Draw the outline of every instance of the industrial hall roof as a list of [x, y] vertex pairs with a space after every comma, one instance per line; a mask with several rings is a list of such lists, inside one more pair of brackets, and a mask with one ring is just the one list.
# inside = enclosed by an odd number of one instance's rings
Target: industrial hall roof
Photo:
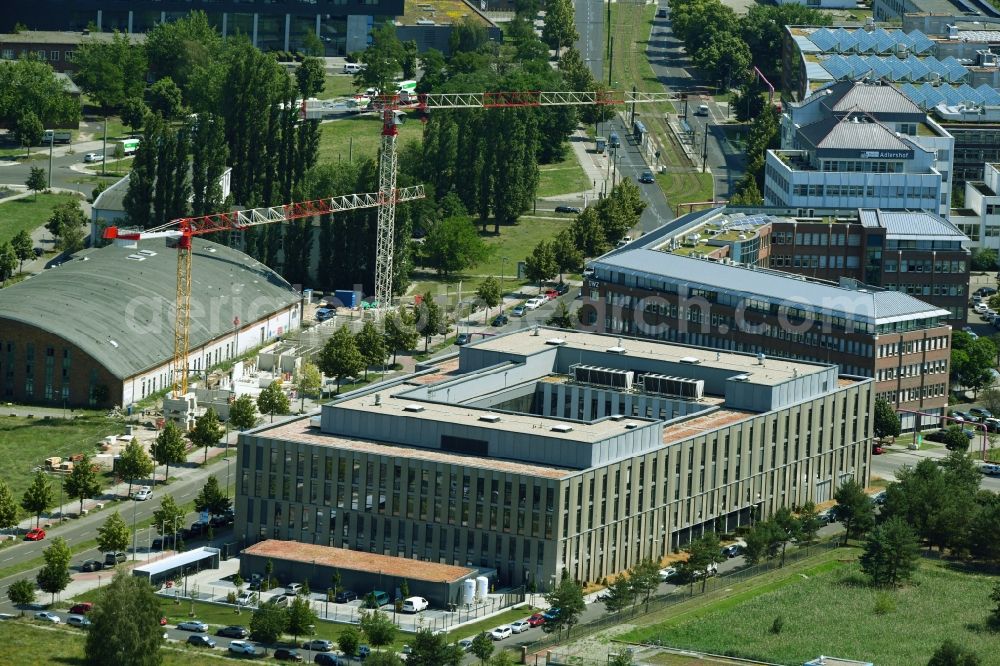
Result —
[[[0, 335], [6, 321], [17, 322], [53, 333], [81, 349], [122, 380], [159, 365], [173, 356], [173, 307], [176, 297], [177, 254], [160, 240], [130, 248], [113, 245], [79, 252], [60, 265], [0, 291]], [[190, 345], [192, 349], [232, 331], [236, 315], [245, 325], [255, 322], [298, 301], [300, 296], [277, 274], [254, 259], [232, 248], [197, 238], [193, 240]]]

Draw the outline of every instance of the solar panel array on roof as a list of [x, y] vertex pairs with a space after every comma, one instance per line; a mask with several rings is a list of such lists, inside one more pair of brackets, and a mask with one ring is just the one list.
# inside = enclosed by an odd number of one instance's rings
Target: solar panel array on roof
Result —
[[856, 33], [852, 38], [854, 41], [853, 49], [859, 53], [869, 53], [875, 50], [876, 44], [874, 37], [870, 33], [862, 31], [863, 32]]
[[835, 30], [820, 27], [808, 35], [808, 39], [824, 53], [847, 53], [854, 52], [863, 54], [872, 53], [878, 54], [894, 52], [898, 44], [919, 54], [926, 52], [934, 46], [934, 42], [919, 30], [914, 30], [909, 33], [904, 33], [898, 29], [887, 31], [881, 27], [869, 33], [863, 27], [850, 31], [842, 27]]
[[896, 46], [896, 42], [883, 28], [879, 28], [871, 33], [875, 44], [875, 52], [880, 53], [885, 53], [893, 51]]
[[914, 30], [907, 34], [912, 41], [910, 49], [918, 54], [926, 52], [934, 46], [934, 42], [925, 34], [918, 30]]
[[930, 71], [930, 67], [920, 59], [911, 53], [905, 61], [911, 72], [910, 80], [917, 80], [926, 79], [926, 78]]
[[952, 56], [947, 57], [939, 62], [945, 69], [946, 72], [945, 79], [951, 82], [956, 82], [963, 78], [969, 71]]
[[970, 72], [953, 57], [940, 61], [933, 57], [919, 58], [911, 54], [904, 60], [894, 56], [863, 56], [856, 54], [845, 56], [837, 54], [828, 56], [818, 62], [835, 80], [852, 79], [859, 79], [866, 76], [873, 76], [894, 82], [913, 81], [938, 81], [959, 82], [966, 78]]
[[912, 47], [914, 42], [913, 38], [909, 36], [898, 28], [888, 32], [889, 36], [893, 39], [894, 43], [898, 45], [902, 45], [908, 48], [908, 49]]
[[834, 50], [837, 44], [837, 38], [826, 28], [820, 28], [809, 35], [809, 40], [819, 48], [823, 52], [831, 51]]
[[841, 26], [833, 33], [837, 39], [837, 49], [841, 52], [845, 52], [853, 50], [856, 46], [859, 38]]
[[901, 91], [923, 110], [928, 110], [942, 103], [949, 105], [1000, 105], [1000, 92], [985, 83], [976, 88], [966, 84], [959, 86], [942, 85], [936, 86], [926, 83], [916, 85], [907, 83], [899, 87]]

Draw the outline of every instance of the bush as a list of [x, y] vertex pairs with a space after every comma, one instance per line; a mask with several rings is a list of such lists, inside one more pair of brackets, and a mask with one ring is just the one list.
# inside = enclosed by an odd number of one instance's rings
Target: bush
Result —
[[781, 633], [784, 623], [783, 617], [779, 615], [775, 617], [771, 627], [771, 633], [776, 635]]
[[895, 609], [895, 601], [889, 594], [880, 594], [876, 599], [874, 610], [875, 615], [885, 615], [894, 611]]
[[229, 604], [236, 604], [237, 598], [236, 600], [236, 595], [235, 591], [230, 591], [227, 593], [226, 602]]

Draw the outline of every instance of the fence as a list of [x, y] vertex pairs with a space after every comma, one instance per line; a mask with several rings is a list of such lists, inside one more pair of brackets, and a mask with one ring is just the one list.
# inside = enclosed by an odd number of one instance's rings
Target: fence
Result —
[[[782, 567], [781, 557], [772, 560], [730, 571], [687, 586], [674, 588], [670, 592], [650, 598], [648, 603], [638, 603], [628, 610], [617, 613], [607, 613], [592, 621], [580, 624], [573, 628], [572, 637], [577, 639], [584, 635], [595, 633], [609, 627], [620, 624], [625, 620], [639, 617], [658, 612], [697, 596], [704, 595], [777, 569]], [[793, 549], [785, 553], [784, 564], [790, 563], [840, 547], [840, 538], [835, 538], [830, 540]], [[526, 646], [529, 653], [535, 653], [558, 644], [570, 635], [562, 636], [557, 634], [545, 637]]]

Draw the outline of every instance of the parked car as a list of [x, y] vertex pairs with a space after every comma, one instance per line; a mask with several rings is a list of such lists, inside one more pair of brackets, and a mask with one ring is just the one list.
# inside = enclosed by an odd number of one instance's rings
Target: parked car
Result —
[[127, 561], [127, 553], [121, 551], [105, 553], [104, 566], [115, 566], [126, 561]]
[[358, 654], [359, 658], [363, 661], [368, 657], [371, 652], [370, 646], [364, 644], [358, 647]]
[[144, 501], [152, 498], [152, 489], [148, 486], [142, 486], [134, 492], [133, 496], [134, 500], [139, 501]]
[[66, 622], [68, 625], [83, 628], [89, 627], [91, 625], [91, 621], [83, 615], [70, 615], [66, 618]]
[[872, 454], [875, 455], [880, 455], [884, 454], [885, 451], [883, 447], [878, 444], [873, 444], [872, 447]]
[[563, 282], [557, 284], [555, 290], [558, 295], [563, 295], [569, 292], [569, 285]]
[[167, 548], [173, 548], [175, 544], [176, 538], [174, 534], [168, 534], [163, 536], [154, 538], [151, 544], [151, 550], [158, 551]]
[[224, 514], [210, 517], [209, 525], [215, 528], [222, 528], [228, 526], [233, 525], [234, 521], [234, 517], [229, 515]]
[[696, 110], [694, 115], [707, 116], [709, 115], [709, 108], [707, 104], [700, 104]]
[[215, 640], [208, 636], [203, 634], [197, 634], [188, 637], [186, 643], [193, 646], [215, 648], [217, 644]]
[[275, 660], [281, 661], [302, 662], [303, 658], [296, 650], [287, 648], [278, 648], [273, 651], [273, 656]]
[[730, 559], [743, 555], [745, 551], [745, 547], [741, 544], [733, 544], [722, 548], [721, 553], [725, 556]]
[[464, 651], [468, 652], [471, 648], [474, 639], [470, 638], [466, 638], [458, 641], [457, 645]]
[[558, 213], [562, 213], [579, 214], [581, 211], [581, 209], [577, 207], [560, 205], [555, 207], [554, 211]]
[[979, 420], [993, 417], [993, 414], [987, 409], [979, 407], [973, 407], [969, 409], [969, 414]]
[[44, 539], [46, 535], [45, 530], [37, 527], [29, 530], [25, 535], [24, 540], [27, 541], [39, 541]]
[[718, 571], [718, 565], [714, 563], [710, 563], [705, 569], [701, 570], [697, 570], [693, 572], [694, 579], [699, 580], [706, 577], [710, 577], [716, 575]]
[[257, 592], [250, 590], [244, 590], [236, 597], [236, 603], [241, 606], [251, 605], [257, 600], [258, 596]]
[[512, 316], [521, 317], [526, 316], [527, 310], [524, 305], [518, 305], [513, 308], [511, 312]]
[[242, 655], [255, 655], [256, 653], [255, 647], [251, 643], [240, 640], [235, 640], [230, 642], [228, 650], [232, 653]]
[[201, 633], [208, 631], [208, 625], [202, 621], [194, 620], [188, 620], [177, 624], [177, 629], [179, 630], [196, 632]]
[[886, 491], [882, 490], [870, 496], [874, 504], [878, 506], [882, 506], [885, 504], [887, 496]]
[[249, 636], [249, 632], [245, 627], [234, 625], [221, 628], [216, 631], [216, 635], [222, 637], [241, 639], [247, 638]]
[[678, 570], [674, 567], [667, 567], [660, 570], [659, 574], [661, 582], [668, 582], [677, 577], [678, 575]]
[[837, 521], [837, 514], [836, 507], [832, 507], [818, 514], [818, 518], [826, 524], [831, 524]]
[[324, 639], [314, 639], [303, 644], [302, 648], [318, 652], [328, 652], [333, 650], [334, 645], [332, 641]]
[[493, 629], [490, 633], [490, 637], [495, 641], [503, 640], [510, 637], [513, 633], [511, 627], [507, 625], [503, 625]]
[[71, 614], [80, 615], [84, 615], [90, 612], [93, 608], [93, 602], [82, 602], [72, 606], [69, 611]]
[[296, 596], [301, 592], [302, 588], [302, 584], [296, 583], [290, 583], [285, 586], [285, 595], [290, 596]]
[[314, 656], [313, 663], [328, 666], [347, 666], [348, 662], [336, 655], [328, 653], [319, 653]]
[[547, 299], [540, 297], [536, 297], [527, 300], [523, 306], [528, 310], [533, 310], [539, 308]]
[[544, 296], [549, 300], [554, 300], [560, 295], [558, 291], [554, 288], [545, 291]]
[[335, 603], [347, 603], [358, 599], [358, 596], [356, 592], [349, 590], [342, 590], [336, 594], [335, 599]]
[[184, 538], [190, 538], [199, 537], [208, 532], [207, 531], [210, 524], [199, 521], [193, 523], [189, 529], [185, 531]]
[[104, 158], [103, 154], [95, 153], [87, 153], [84, 157], [84, 162], [88, 163], [103, 162]]
[[550, 608], [550, 609], [542, 613], [543, 617], [546, 621], [550, 621], [554, 620], [558, 618], [560, 614], [560, 608]]
[[471, 334], [467, 333], [459, 333], [456, 338], [455, 345], [460, 346], [467, 344], [471, 341]]
[[650, 184], [654, 182], [654, 177], [652, 171], [644, 171], [638, 178], [639, 182], [645, 184]]
[[977, 289], [973, 294], [983, 297], [987, 297], [993, 295], [997, 293], [997, 288], [985, 287], [985, 286]]
[[527, 621], [530, 627], [536, 627], [540, 626], [545, 623], [545, 619], [543, 613], [535, 613], [527, 618]]
[[86, 572], [90, 572], [99, 571], [103, 569], [103, 562], [96, 560], [86, 560], [81, 566], [81, 571]]
[[974, 421], [973, 417], [969, 413], [961, 411], [956, 410], [951, 412], [950, 416], [953, 418], [962, 420], [963, 421]]
[[980, 471], [984, 474], [994, 476], [1000, 475], [1000, 464], [990, 463], [986, 463], [981, 466]]
[[497, 327], [503, 326], [509, 323], [509, 319], [506, 315], [502, 314], [498, 314], [491, 322], [492, 326]]
[[402, 611], [408, 613], [416, 613], [425, 610], [429, 607], [429, 603], [427, 599], [420, 597], [410, 597], [403, 600]]
[[34, 614], [34, 617], [36, 620], [48, 622], [57, 624], [61, 622], [61, 620], [57, 614], [47, 611], [39, 611]]
[[512, 623], [511, 623], [510, 627], [513, 633], [519, 634], [531, 628], [531, 625], [525, 620], [518, 620]]

